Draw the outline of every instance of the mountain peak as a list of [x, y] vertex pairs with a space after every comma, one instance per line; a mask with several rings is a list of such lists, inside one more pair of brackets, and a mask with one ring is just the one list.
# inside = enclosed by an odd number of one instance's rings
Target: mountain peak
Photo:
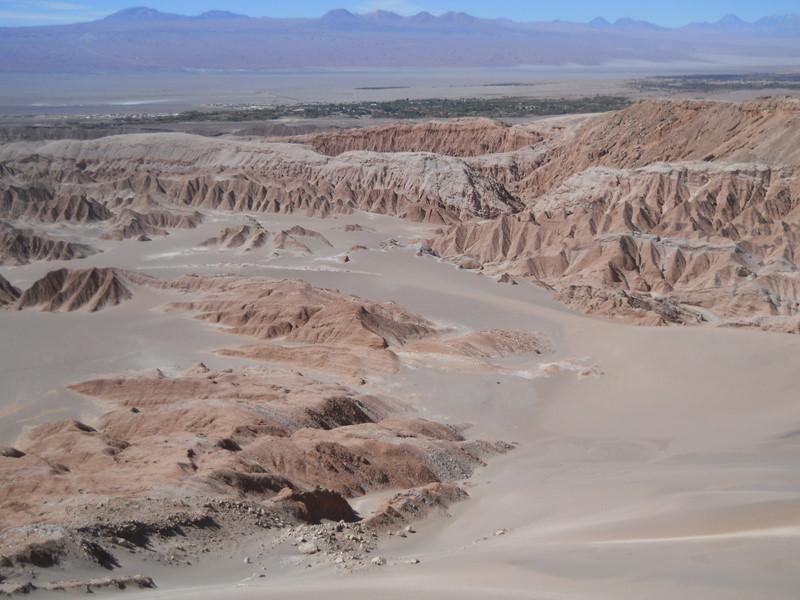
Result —
[[480, 20], [475, 17], [464, 12], [459, 12], [451, 11], [445, 13], [441, 15], [440, 19], [445, 21], [452, 22], [472, 22]]
[[391, 11], [381, 10], [377, 10], [367, 14], [370, 16], [377, 18], [402, 19], [403, 17], [397, 13]]
[[741, 25], [746, 23], [735, 14], [728, 14], [720, 19], [717, 23], [719, 25]]
[[601, 16], [598, 16], [587, 23], [593, 27], [603, 28], [607, 27], [611, 27], [612, 25], [608, 20]]
[[122, 21], [144, 21], [185, 18], [180, 15], [162, 12], [156, 9], [144, 6], [139, 6], [121, 10], [105, 17], [105, 20]]
[[427, 11], [422, 11], [412, 16], [411, 19], [419, 21], [429, 21], [437, 19], [433, 14]]
[[333, 9], [324, 14], [321, 18], [324, 20], [330, 20], [328, 21], [337, 20], [345, 20], [350, 21], [357, 20], [358, 16], [346, 9]]
[[614, 22], [614, 27], [629, 29], [643, 29], [655, 31], [665, 30], [664, 28], [647, 21], [633, 19], [631, 18], [620, 18]]
[[210, 10], [200, 14], [197, 18], [204, 19], [212, 20], [233, 19], [244, 19], [251, 18], [246, 15], [235, 13], [230, 11], [222, 10]]

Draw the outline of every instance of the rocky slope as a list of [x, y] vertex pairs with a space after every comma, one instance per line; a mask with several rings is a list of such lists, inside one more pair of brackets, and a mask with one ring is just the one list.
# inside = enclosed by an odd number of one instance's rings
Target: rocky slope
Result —
[[800, 232], [797, 180], [791, 170], [738, 166], [723, 167], [705, 163], [686, 163], [625, 170], [594, 168], [573, 177], [539, 199], [533, 208], [520, 216], [458, 225], [432, 242], [433, 249], [445, 256], [459, 257], [465, 254], [499, 272], [528, 276], [557, 290], [561, 298], [591, 311], [627, 316], [638, 313], [648, 322], [694, 322], [705, 319], [705, 310], [732, 324], [747, 324], [791, 330], [796, 329], [800, 285], [795, 254]]
[[[2, 459], [8, 486], [3, 490], [0, 503], [17, 502], [16, 511], [3, 511], [3, 527], [43, 521], [33, 497], [19, 495], [22, 489], [46, 486], [54, 499], [44, 520], [65, 519], [71, 498], [82, 487], [94, 497], [132, 497], [152, 493], [170, 496], [192, 495], [273, 498], [282, 490], [309, 491], [323, 487], [350, 497], [386, 487], [406, 487], [466, 477], [495, 446], [467, 442], [451, 428], [413, 417], [400, 417], [396, 402], [363, 394], [340, 384], [324, 383], [295, 374], [260, 367], [215, 373], [199, 365], [174, 378], [156, 374], [94, 380], [71, 386], [74, 391], [108, 402], [111, 408], [94, 427], [75, 422], [52, 423], [32, 430], [17, 442], [18, 457]], [[29, 509], [18, 505], [22, 496]]]
[[337, 383], [326, 383], [295, 373], [258, 368], [214, 372], [200, 364], [173, 378], [159, 373], [94, 380], [71, 386], [75, 391], [106, 402], [109, 409], [94, 426], [72, 421], [50, 423], [31, 430], [0, 456], [0, 470], [5, 484], [0, 492], [0, 547], [5, 558], [4, 571], [13, 574], [29, 565], [57, 565], [77, 550], [90, 564], [114, 566], [119, 550], [142, 551], [176, 536], [169, 530], [180, 525], [182, 544], [194, 546], [208, 528], [218, 530], [217, 537], [247, 535], [235, 520], [243, 507], [251, 532], [284, 527], [290, 523], [358, 519], [344, 498], [386, 488], [404, 488], [463, 479], [487, 457], [510, 448], [503, 444], [467, 441], [452, 428], [398, 412], [400, 406], [391, 398], [378, 398]]
[[93, 312], [122, 303], [133, 296], [129, 288], [130, 283], [123, 272], [112, 268], [90, 268], [82, 270], [61, 269], [50, 272], [22, 293], [14, 304], [17, 309], [37, 308], [50, 312], [69, 312], [79, 310]]
[[174, 302], [168, 306], [173, 310], [190, 311], [199, 319], [223, 326], [226, 331], [258, 340], [257, 344], [223, 349], [218, 352], [226, 356], [242, 357], [269, 363], [286, 364], [360, 378], [371, 373], [395, 373], [405, 357], [414, 359], [423, 354], [455, 355], [465, 359], [479, 359], [479, 367], [493, 369], [491, 360], [511, 354], [538, 353], [548, 350], [548, 342], [539, 334], [500, 330], [453, 336], [450, 331], [406, 310], [394, 303], [379, 303], [312, 286], [302, 281], [230, 276], [207, 277], [187, 276], [172, 281], [136, 280], [142, 283], [190, 296], [189, 300]]
[[427, 152], [452, 156], [475, 156], [514, 151], [543, 141], [543, 136], [532, 129], [520, 126], [510, 126], [488, 119], [455, 119], [457, 120], [411, 124], [393, 124], [381, 126], [298, 136], [289, 140], [308, 145], [323, 154], [335, 156], [346, 152], [364, 150], [375, 152]]
[[317, 245], [330, 248], [332, 245], [328, 239], [318, 232], [296, 225], [286, 230], [282, 230], [275, 238], [275, 246], [279, 249], [286, 249], [293, 248], [308, 252], [312, 252], [311, 247]]
[[85, 258], [98, 252], [88, 245], [60, 240], [37, 234], [34, 230], [18, 228], [8, 223], [0, 221], [0, 265], [20, 265], [39, 260], [68, 260]]
[[[704, 323], [794, 331], [798, 330], [798, 279], [800, 101], [785, 99], [764, 99], [741, 104], [698, 101], [644, 101], [618, 112], [588, 117], [565, 117], [510, 127], [485, 119], [393, 125], [288, 138], [292, 143], [198, 137], [184, 134], [138, 134], [83, 141], [8, 144], [0, 148], [0, 207], [14, 218], [109, 220], [112, 238], [138, 237], [198, 222], [192, 208], [333, 216], [359, 209], [442, 225], [428, 246], [446, 259], [516, 280], [527, 278], [551, 289], [558, 298], [583, 311], [649, 324]], [[289, 230], [274, 234], [249, 226], [222, 232], [205, 243], [210, 247], [271, 248], [313, 254], [324, 241]], [[270, 349], [283, 355], [297, 353], [296, 349]]]
[[549, 341], [543, 335], [529, 332], [506, 330], [491, 330], [453, 336], [441, 336], [414, 341], [405, 346], [404, 350], [408, 352], [417, 352], [427, 354], [449, 354], [471, 358], [488, 359], [499, 358], [515, 354], [528, 353], [542, 354], [551, 350]]
[[77, 193], [70, 193], [66, 190], [54, 191], [61, 186], [55, 186], [50, 183], [43, 183], [33, 180], [19, 185], [10, 184], [5, 181], [0, 181], [0, 218], [8, 220], [22, 219], [52, 223], [59, 222], [74, 222], [81, 223], [101, 221], [111, 217], [111, 212], [98, 202]]
[[332, 248], [332, 244], [320, 233], [297, 225], [273, 235], [253, 218], [248, 223], [237, 226], [226, 227], [217, 234], [201, 243], [201, 247], [227, 249], [236, 249], [247, 251], [265, 247], [275, 253], [282, 251], [289, 251], [304, 254], [314, 254], [319, 247]]
[[526, 277], [553, 289], [558, 298], [584, 311], [650, 324], [708, 322], [795, 332], [800, 330], [800, 278], [796, 256], [800, 232], [800, 184], [795, 140], [800, 134], [800, 102], [770, 100], [740, 105], [702, 102], [643, 102], [621, 112], [587, 121], [567, 140], [545, 151], [529, 169], [497, 171], [495, 175], [527, 201], [528, 210], [493, 220], [462, 222], [441, 233], [430, 244], [438, 254], [461, 262], [466, 255], [494, 273]]
[[751, 163], [777, 168], [800, 165], [800, 153], [797, 149], [800, 138], [800, 100], [771, 98], [744, 103], [665, 100], [639, 102], [624, 110], [595, 117], [586, 121], [575, 131], [532, 163], [526, 164], [524, 153], [516, 158], [512, 168], [494, 169], [493, 176], [530, 205], [535, 204], [538, 197], [558, 186], [567, 179], [592, 167], [637, 168], [664, 162], [698, 161], [728, 164]]
[[399, 361], [392, 349], [409, 341], [439, 333], [434, 324], [391, 303], [378, 303], [317, 288], [301, 281], [230, 277], [184, 277], [173, 281], [154, 284], [189, 295], [191, 299], [171, 304], [172, 309], [191, 311], [200, 319], [225, 326], [229, 332], [260, 340], [260, 344], [223, 350], [224, 355], [245, 357], [271, 363], [285, 363], [355, 376], [371, 372], [395, 372]]
[[244, 225], [227, 227], [222, 230], [216, 235], [202, 242], [201, 246], [206, 247], [215, 247], [225, 249], [241, 249], [246, 251], [260, 248], [267, 244], [271, 236], [270, 232], [268, 231], [254, 219]]
[[[159, 371], [104, 377], [71, 385], [69, 389], [104, 403], [108, 410], [96, 422], [58, 421], [33, 428], [0, 452], [0, 552], [4, 557], [3, 574], [17, 580], [32, 567], [83, 564], [87, 569], [118, 566], [118, 553], [163, 551], [192, 560], [190, 548], [210, 547], [253, 536], [271, 535], [275, 545], [285, 544], [298, 523], [342, 522], [303, 531], [315, 534], [314, 550], [307, 541], [297, 542], [294, 553], [339, 556], [338, 564], [359, 565], [374, 550], [377, 533], [445, 510], [451, 503], [467, 498], [459, 484], [489, 457], [512, 449], [509, 444], [465, 439], [458, 429], [418, 417], [400, 400], [371, 390], [363, 377], [347, 383], [340, 377], [316, 378], [295, 369], [316, 366], [299, 360], [292, 370], [269, 366], [212, 371], [201, 363], [171, 377]], [[212, 277], [189, 276], [166, 282], [135, 273], [93, 269], [73, 272], [55, 271], [23, 293], [17, 305], [44, 304], [47, 309], [100, 308], [100, 291], [115, 289], [114, 299], [131, 293], [126, 286], [147, 286], [193, 299], [172, 304], [172, 310], [194, 310], [200, 319], [227, 326], [234, 333], [322, 353], [354, 351], [382, 354], [424, 338], [432, 344], [416, 351], [482, 357], [540, 351], [547, 343], [541, 336], [522, 332], [494, 331], [440, 339], [444, 333], [426, 320], [392, 303], [377, 303], [293, 281], [228, 276]], [[365, 525], [347, 526], [358, 518], [346, 499], [385, 489], [409, 489], [389, 500]], [[365, 361], [362, 375], [381, 373], [379, 365]]]
[[359, 152], [329, 158], [303, 146], [250, 140], [215, 139], [182, 134], [133, 134], [88, 141], [59, 141], [33, 146], [29, 144], [8, 144], [0, 150], [0, 160], [13, 164], [16, 195], [37, 193], [56, 197], [77, 186], [95, 202], [110, 203], [122, 194], [150, 195], [165, 202], [200, 208], [287, 213], [300, 211], [321, 216], [361, 209], [419, 220], [449, 222], [474, 216], [488, 217], [518, 209], [522, 206], [502, 188], [458, 158], [424, 153], [386, 154]]
[[0, 274], [0, 306], [4, 306], [12, 304], [17, 301], [20, 295], [20, 290], [12, 285]]
[[203, 215], [196, 211], [188, 214], [172, 212], [165, 210], [153, 210], [141, 212], [129, 208], [125, 208], [116, 214], [110, 224], [111, 229], [101, 237], [105, 239], [119, 240], [128, 239], [136, 239], [144, 241], [152, 237], [167, 235], [169, 229], [194, 229], [203, 221]]
[[332, 343], [381, 349], [433, 334], [437, 330], [433, 324], [393, 303], [378, 303], [328, 290], [314, 287], [305, 282], [294, 280], [274, 280], [263, 278], [242, 278], [234, 276], [206, 277], [186, 276], [172, 281], [156, 284], [193, 295], [196, 299], [171, 304], [173, 308], [195, 312], [199, 319], [226, 326], [230, 332], [266, 340], [284, 337], [287, 341], [319, 344]]

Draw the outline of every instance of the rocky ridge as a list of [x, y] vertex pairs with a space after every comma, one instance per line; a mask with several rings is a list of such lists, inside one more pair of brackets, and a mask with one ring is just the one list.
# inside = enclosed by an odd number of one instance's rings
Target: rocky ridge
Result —
[[353, 151], [390, 152], [424, 152], [461, 157], [510, 152], [542, 142], [545, 138], [533, 129], [522, 126], [508, 126], [490, 119], [476, 118], [408, 124], [392, 124], [375, 127], [309, 134], [287, 139], [294, 142], [305, 144], [323, 154], [334, 156]]
[[756, 327], [787, 332], [800, 332], [800, 279], [796, 258], [800, 229], [800, 191], [793, 139], [800, 133], [800, 104], [791, 100], [770, 100], [746, 104], [670, 101], [645, 101], [625, 110], [586, 121], [565, 141], [543, 152], [529, 169], [498, 170], [493, 174], [528, 203], [525, 211], [491, 220], [472, 220], [453, 225], [428, 243], [436, 253], [458, 263], [468, 256], [493, 274], [525, 277], [553, 290], [559, 299], [583, 311], [645, 324], [698, 323]]
[[13, 306], [20, 310], [36, 307], [48, 312], [69, 312], [79, 310], [94, 312], [108, 307], [117, 305], [131, 298], [130, 282], [123, 271], [111, 268], [92, 268], [80, 270], [71, 270], [63, 268], [49, 273], [32, 284], [30, 288], [21, 293]]
[[0, 274], [0, 306], [10, 305], [16, 302], [22, 292], [10, 283]]
[[547, 352], [550, 343], [540, 334], [499, 330], [455, 336], [450, 331], [406, 310], [392, 302], [379, 303], [312, 286], [302, 281], [229, 276], [207, 277], [188, 276], [169, 281], [147, 280], [146, 284], [188, 295], [193, 299], [170, 303], [171, 310], [190, 311], [199, 319], [225, 327], [226, 331], [258, 340], [256, 344], [218, 350], [220, 355], [246, 358], [263, 362], [294, 365], [359, 378], [370, 373], [396, 373], [405, 358], [426, 353], [454, 355], [466, 359], [473, 359], [483, 368], [494, 368], [491, 360], [511, 354]]
[[[275, 550], [310, 555], [348, 569], [367, 567], [379, 533], [440, 513], [467, 496], [459, 484], [493, 456], [513, 448], [505, 442], [466, 439], [460, 429], [420, 417], [399, 400], [371, 385], [367, 378], [382, 374], [382, 357], [397, 361], [396, 349], [414, 352], [414, 341], [431, 340], [424, 353], [444, 352], [479, 358], [540, 351], [548, 345], [542, 336], [521, 332], [495, 331], [455, 336], [393, 303], [377, 303], [297, 281], [233, 276], [187, 276], [167, 281], [115, 269], [89, 269], [81, 271], [55, 270], [21, 294], [16, 307], [43, 306], [47, 310], [97, 309], [146, 285], [180, 297], [169, 308], [196, 313], [197, 318], [227, 327], [231, 332], [264, 341], [259, 345], [303, 349], [307, 353], [286, 361], [266, 357], [267, 366], [212, 370], [201, 363], [170, 377], [159, 371], [96, 378], [69, 386], [75, 392], [103, 403], [108, 410], [94, 422], [59, 421], [34, 427], [0, 452], [0, 475], [6, 484], [0, 492], [0, 554], [4, 555], [3, 576], [18, 582], [27, 569], [76, 564], [114, 569], [124, 562], [120, 554], [158, 551], [168, 564], [190, 563], [198, 550], [253, 539], [254, 532], [266, 532]], [[308, 356], [347, 353], [350, 349], [360, 357], [358, 373], [334, 368], [335, 377], [318, 378], [295, 370], [320, 368]], [[355, 513], [347, 499], [386, 489], [405, 489], [364, 519]], [[291, 369], [274, 365], [292, 362]]]
[[[425, 246], [448, 260], [519, 281], [525, 278], [553, 290], [554, 296], [582, 311], [644, 324], [707, 324], [756, 327], [781, 331], [798, 331], [798, 170], [799, 102], [788, 99], [764, 99], [745, 103], [694, 101], [644, 101], [618, 112], [579, 118], [559, 118], [513, 127], [485, 119], [383, 126], [284, 138], [288, 142], [205, 138], [182, 134], [136, 134], [85, 141], [9, 144], [0, 149], [0, 207], [5, 218], [112, 222], [110, 237], [144, 239], [169, 227], [192, 226], [196, 209], [308, 214], [329, 217], [359, 209], [438, 224], [443, 228]], [[314, 253], [304, 237], [295, 233], [258, 231], [251, 223], [243, 229], [222, 232], [206, 244], [217, 247], [263, 247], [269, 241], [279, 250]], [[158, 220], [173, 210], [175, 219]]]
[[79, 185], [82, 193], [101, 206], [113, 202], [122, 194], [149, 195], [164, 203], [197, 208], [280, 213], [301, 213], [323, 216], [361, 210], [395, 215], [419, 221], [450, 222], [475, 215], [491, 216], [521, 207], [503, 188], [473, 169], [460, 158], [428, 153], [389, 154], [357, 152], [330, 158], [300, 145], [249, 140], [228, 140], [173, 133], [167, 134], [132, 134], [87, 141], [53, 141], [35, 148], [34, 156], [29, 145], [8, 144], [0, 152], [0, 160], [13, 164], [13, 190], [5, 193], [21, 207], [29, 207], [33, 189], [40, 195], [57, 196]]
[[101, 237], [112, 240], [137, 239], [141, 241], [146, 241], [153, 237], [168, 235], [168, 229], [194, 229], [203, 221], [203, 215], [197, 211], [187, 214], [173, 212], [166, 210], [152, 210], [145, 212], [141, 212], [128, 208], [124, 208], [114, 216], [110, 224], [111, 229]]
[[22, 229], [5, 222], [0, 221], [0, 265], [24, 265], [32, 261], [43, 260], [71, 260], [85, 258], [98, 252], [86, 244], [58, 240], [38, 233], [31, 229]]

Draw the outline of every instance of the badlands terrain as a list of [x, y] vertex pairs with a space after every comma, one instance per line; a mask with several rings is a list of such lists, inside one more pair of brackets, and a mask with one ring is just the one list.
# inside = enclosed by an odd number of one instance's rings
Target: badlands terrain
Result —
[[396, 123], [285, 136], [137, 133], [87, 140], [17, 141], [0, 145], [0, 478], [0, 590], [11, 593], [69, 590], [153, 598], [372, 597], [474, 598], [795, 598], [800, 585], [795, 557], [800, 547], [798, 360], [800, 349], [800, 100], [769, 98], [743, 103], [675, 100], [643, 101], [617, 112], [508, 123], [479, 119]]

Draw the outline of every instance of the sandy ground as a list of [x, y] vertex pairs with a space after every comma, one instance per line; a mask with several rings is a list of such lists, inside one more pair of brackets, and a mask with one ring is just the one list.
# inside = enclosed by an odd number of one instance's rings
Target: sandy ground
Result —
[[[732, 62], [730, 57], [721, 61], [652, 63], [633, 61], [588, 67], [576, 65], [474, 68], [313, 69], [235, 72], [197, 71], [71, 73], [42, 75], [34, 73], [0, 73], [0, 117], [157, 113], [181, 111], [212, 106], [284, 105], [293, 103], [383, 101], [406, 99], [519, 96], [544, 97], [576, 97], [597, 94], [639, 96], [628, 84], [632, 80], [650, 76], [687, 74], [792, 71], [798, 67], [792, 59], [765, 64], [757, 58], [739, 57]], [[732, 95], [752, 97], [767, 94], [761, 90]]]
[[231, 72], [201, 72], [70, 74], [54, 74], [45, 78], [32, 74], [0, 73], [0, 115], [72, 115], [106, 113], [128, 114], [177, 111], [213, 105], [269, 105], [302, 102], [344, 102], [431, 98], [485, 97], [502, 95], [567, 96], [600, 93], [626, 93], [625, 80], [651, 73], [667, 73], [688, 68], [693, 71], [697, 66], [678, 65], [660, 66], [647, 65], [642, 67], [622, 66], [599, 70], [582, 67], [552, 68], [541, 67], [450, 69], [316, 69], [293, 71], [285, 70], [241, 73]]
[[[378, 300], [393, 300], [431, 319], [463, 329], [512, 328], [546, 332], [557, 348], [544, 362], [594, 364], [604, 374], [581, 379], [568, 369], [550, 378], [532, 378], [541, 364], [530, 359], [510, 364], [506, 374], [449, 372], [433, 368], [406, 369], [381, 383], [414, 403], [424, 415], [471, 425], [468, 436], [493, 436], [520, 443], [516, 451], [492, 461], [468, 483], [471, 499], [455, 507], [452, 518], [426, 522], [409, 539], [388, 538], [381, 550], [389, 564], [347, 576], [329, 567], [269, 569], [265, 579], [241, 581], [250, 573], [232, 556], [208, 558], [191, 568], [154, 574], [160, 590], [126, 594], [127, 598], [201, 599], [310, 598], [472, 598], [791, 599], [800, 591], [800, 473], [796, 467], [800, 453], [800, 338], [786, 335], [708, 328], [638, 328], [576, 315], [553, 302], [542, 290], [529, 285], [507, 286], [427, 257], [416, 257], [412, 246], [380, 250], [377, 243], [392, 238], [405, 242], [425, 236], [428, 228], [385, 217], [355, 215], [329, 221], [257, 215], [274, 232], [296, 222], [321, 232], [335, 245], [323, 255], [270, 257], [266, 252], [198, 251], [192, 248], [238, 216], [220, 214], [197, 230], [177, 232], [149, 243], [128, 242], [70, 266], [100, 265], [133, 268], [164, 278], [187, 272], [232, 272], [296, 278]], [[10, 439], [31, 423], [73, 415], [86, 418], [103, 410], [60, 392], [60, 386], [92, 374], [220, 360], [210, 350], [231, 343], [231, 337], [180, 316], [155, 310], [161, 299], [153, 294], [95, 315], [0, 314], [0, 339], [3, 391], [0, 403], [0, 436]], [[59, 263], [39, 264], [2, 271], [14, 283], [28, 282]], [[357, 242], [372, 250], [352, 253], [345, 265], [336, 256]], [[343, 233], [342, 225], [359, 221], [373, 232]], [[380, 498], [361, 499], [361, 510], [368, 511]]]

